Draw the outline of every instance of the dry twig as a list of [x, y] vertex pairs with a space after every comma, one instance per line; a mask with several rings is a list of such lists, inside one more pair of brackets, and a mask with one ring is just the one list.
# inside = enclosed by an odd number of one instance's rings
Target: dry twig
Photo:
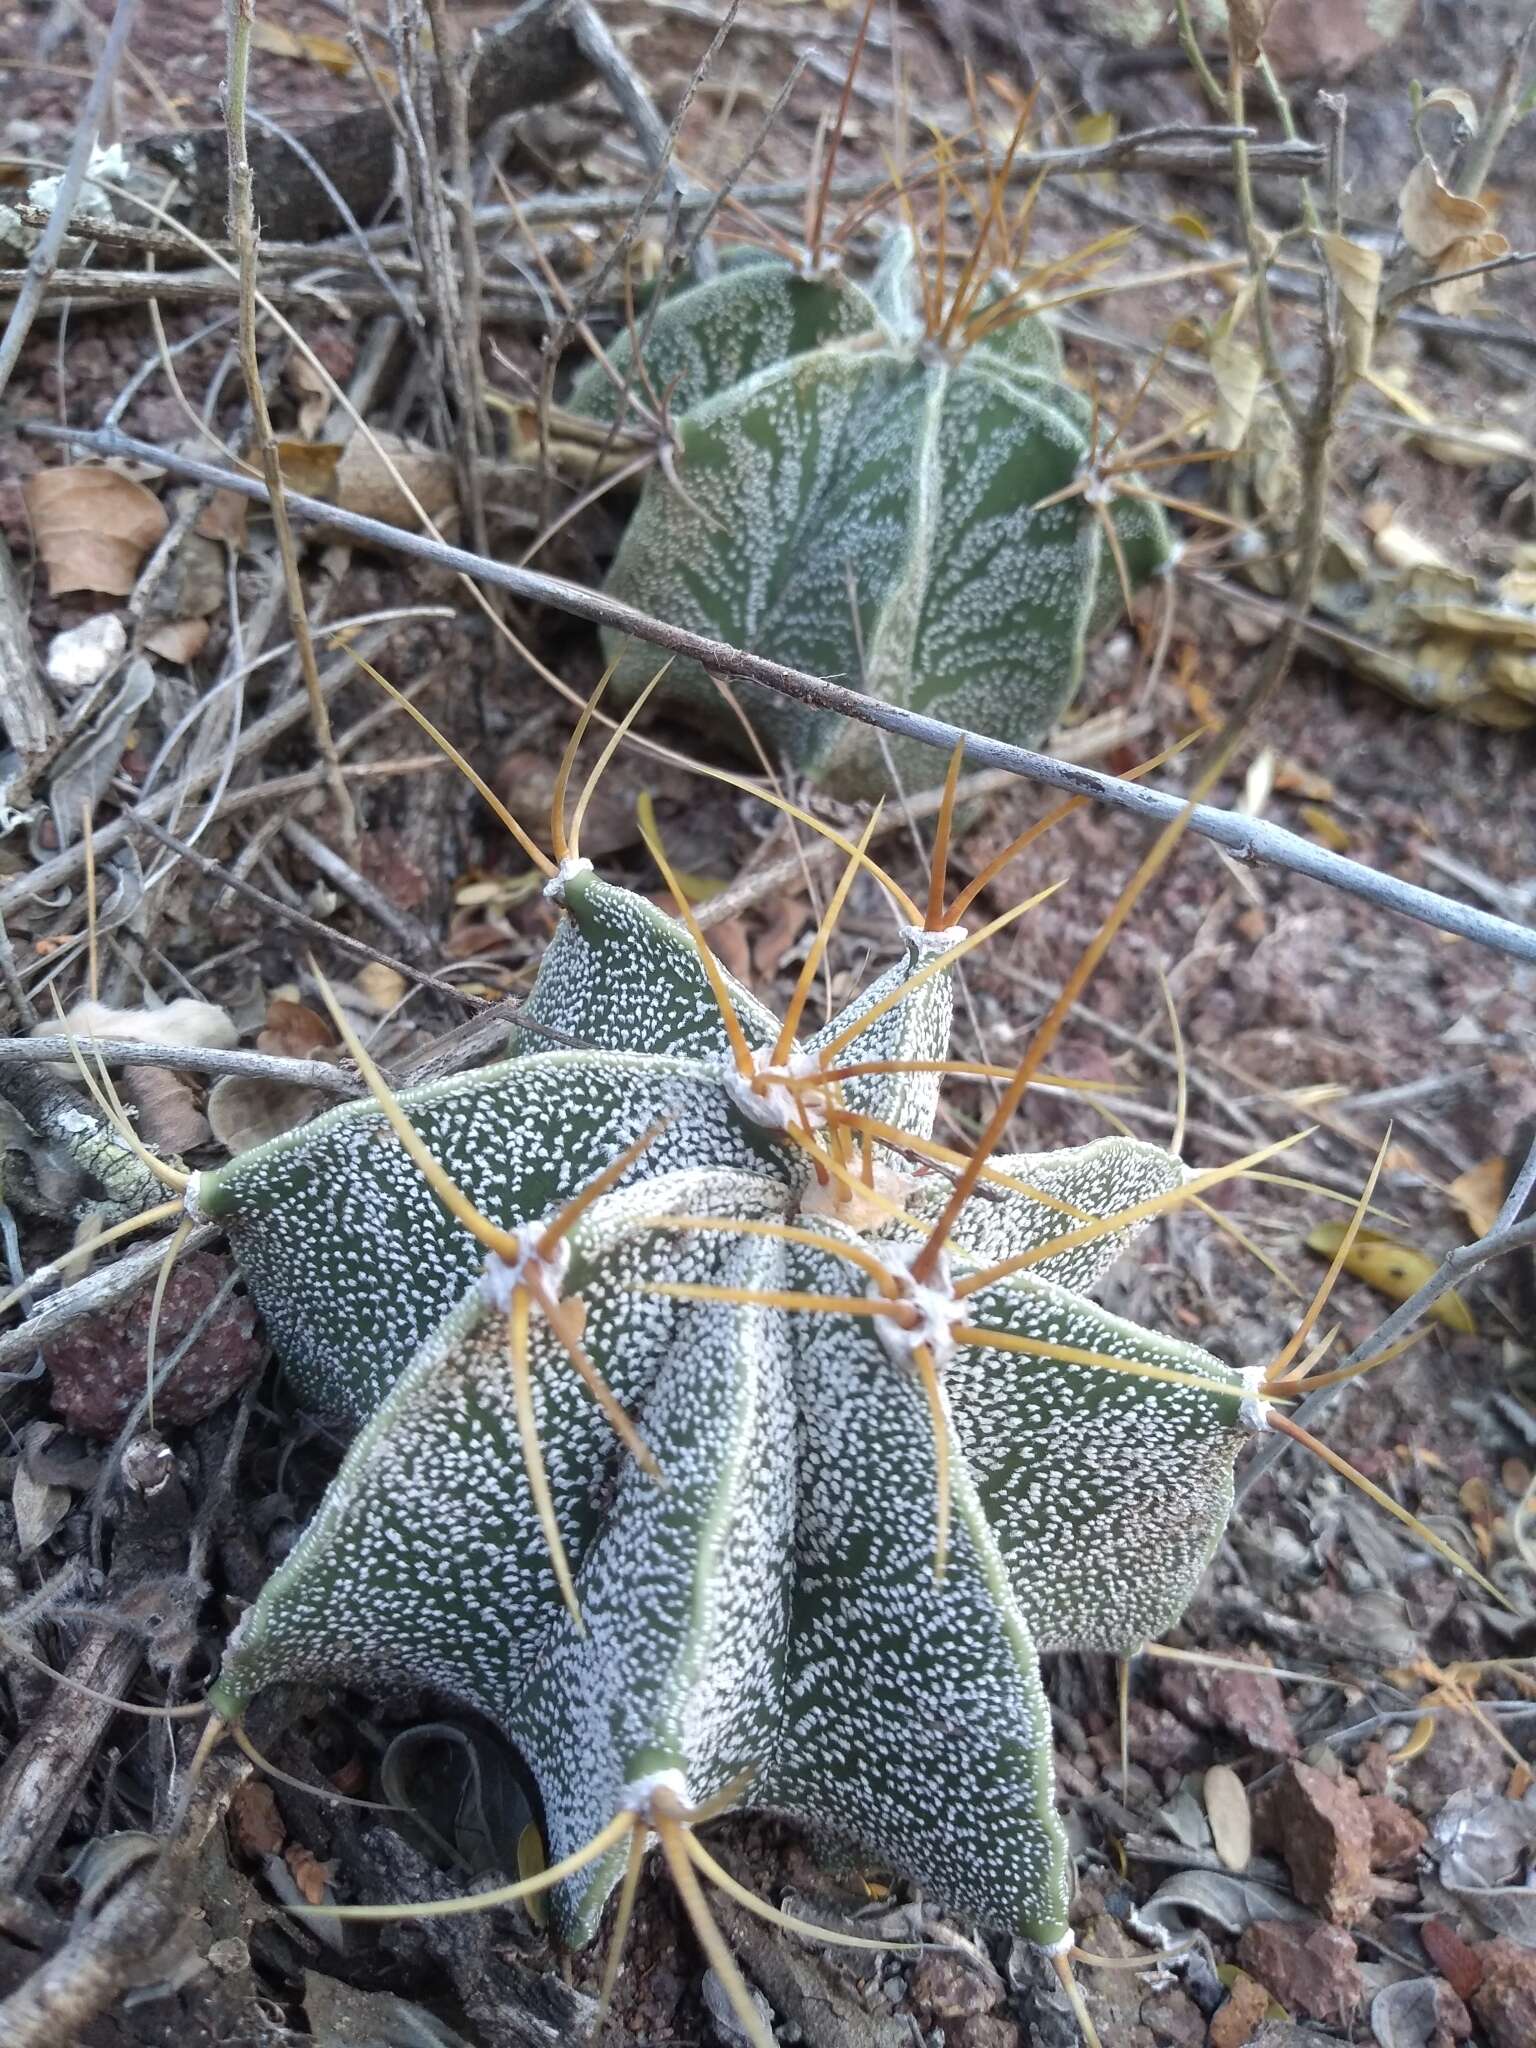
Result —
[[351, 794], [341, 770], [313, 645], [290, 519], [286, 509], [280, 459], [265, 392], [256, 337], [257, 238], [251, 169], [246, 142], [246, 111], [255, 0], [228, 0], [228, 68], [226, 109], [229, 155], [229, 217], [239, 268], [239, 351], [276, 541], [283, 568], [291, 629], [298, 652], [316, 745], [324, 763], [344, 846], [354, 854], [358, 843], [358, 825]]
[[[1163, 791], [953, 727], [944, 721], [913, 713], [760, 656], [666, 624], [615, 600], [559, 578], [493, 561], [290, 492], [287, 506], [297, 518], [327, 523], [381, 548], [422, 558], [509, 590], [526, 601], [548, 605], [696, 660], [712, 673], [751, 682], [787, 697], [918, 741], [948, 757], [963, 742], [966, 761], [977, 770], [992, 766], [1160, 824], [1170, 822], [1186, 808], [1180, 799]], [[1278, 867], [1521, 960], [1536, 961], [1536, 931], [1358, 863], [1262, 819], [1197, 805], [1188, 828], [1240, 860]], [[260, 502], [267, 496], [262, 482], [110, 430], [76, 431], [28, 421], [25, 431], [109, 455], [152, 461], [174, 474], [218, 483]]]

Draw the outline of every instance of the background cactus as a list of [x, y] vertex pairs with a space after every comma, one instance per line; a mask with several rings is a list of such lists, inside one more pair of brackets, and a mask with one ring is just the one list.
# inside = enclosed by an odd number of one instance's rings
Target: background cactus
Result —
[[[805, 277], [777, 259], [752, 262], [665, 300], [646, 330], [639, 364], [630, 335], [578, 378], [570, 406], [590, 418], [616, 419], [626, 384], [664, 404], [678, 437], [674, 457], [651, 472], [609, 574], [609, 592], [661, 618], [986, 733], [1033, 746], [1045, 736], [1078, 687], [1087, 637], [1111, 618], [1127, 590], [1169, 560], [1170, 540], [1161, 510], [1128, 473], [1095, 482], [1092, 407], [1066, 383], [1054, 330], [979, 272], [944, 310], [921, 276], [910, 235], [897, 236], [868, 292], [835, 276]], [[769, 744], [830, 791], [850, 797], [890, 786], [877, 734], [766, 693], [748, 693], [745, 708]], [[740, 736], [737, 721], [701, 668], [679, 660], [663, 686], [674, 702], [705, 711]], [[650, 652], [610, 636], [618, 690], [632, 696], [655, 671]], [[897, 775], [919, 783], [932, 765], [920, 746], [890, 741]]]
[[593, 1857], [554, 1889], [551, 1919], [568, 1941], [587, 1941], [626, 1862], [620, 1818], [666, 1830], [721, 1797], [834, 1829], [988, 1925], [1018, 1930], [1056, 1953], [1069, 1943], [1070, 1856], [1054, 1808], [1050, 1729], [1036, 1653], [1073, 1644], [1128, 1652], [1180, 1615], [1227, 1519], [1234, 1454], [1262, 1417], [1252, 1376], [1096, 1307], [1089, 1290], [1147, 1214], [1180, 1197], [1186, 1175], [1168, 1152], [1119, 1136], [1054, 1154], [975, 1157], [960, 1176], [915, 1174], [897, 1139], [930, 1146], [961, 931], [907, 926], [901, 958], [815, 1037], [794, 1037], [817, 950], [785, 1023], [728, 983], [688, 930], [568, 859], [549, 884], [566, 909], [531, 1008], [595, 1051], [522, 1051], [500, 1066], [376, 1105], [350, 1105], [197, 1181], [195, 1209], [226, 1223], [248, 1282], [308, 1400], [368, 1420], [308, 1531], [235, 1632], [213, 1702], [233, 1718], [268, 1681], [295, 1677], [424, 1683], [492, 1718], [530, 1763], [554, 1859]]

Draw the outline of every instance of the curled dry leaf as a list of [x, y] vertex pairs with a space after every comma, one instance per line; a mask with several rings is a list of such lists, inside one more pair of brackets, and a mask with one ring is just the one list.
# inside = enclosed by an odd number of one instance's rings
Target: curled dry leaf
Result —
[[1439, 259], [1436, 270], [1438, 281], [1427, 294], [1433, 309], [1445, 315], [1457, 315], [1470, 311], [1480, 300], [1486, 281], [1486, 274], [1455, 275], [1510, 254], [1511, 244], [1498, 230], [1487, 229], [1454, 243]]
[[207, 1102], [207, 1122], [214, 1138], [234, 1157], [299, 1127], [326, 1106], [334, 1106], [335, 1098], [310, 1088], [278, 1080], [242, 1075], [225, 1075], [212, 1088]]
[[[442, 523], [457, 507], [457, 485], [452, 458], [396, 435], [376, 434], [383, 456], [360, 434], [348, 441], [337, 466], [334, 495], [342, 510], [412, 528], [419, 522], [402, 487], [402, 482], [435, 522]], [[399, 472], [400, 482], [390, 473], [390, 464]]]
[[[1423, 1252], [1362, 1227], [1343, 1264], [1346, 1272], [1396, 1302], [1406, 1301], [1437, 1273], [1440, 1261]], [[1476, 1334], [1476, 1324], [1463, 1297], [1454, 1288], [1441, 1295], [1427, 1312], [1429, 1318], [1460, 1334]], [[1346, 1225], [1330, 1222], [1316, 1226], [1304, 1240], [1308, 1249], [1321, 1256], [1333, 1258], [1343, 1240]]]
[[1480, 202], [1451, 192], [1441, 179], [1432, 158], [1424, 154], [1415, 165], [1403, 187], [1399, 199], [1399, 220], [1402, 233], [1412, 252], [1428, 261], [1437, 261], [1466, 238], [1480, 233], [1488, 224], [1488, 211]]
[[1439, 109], [1451, 110], [1471, 134], [1477, 134], [1479, 127], [1479, 120], [1475, 101], [1469, 93], [1457, 86], [1441, 86], [1429, 93], [1421, 103], [1420, 115]]
[[1364, 374], [1370, 363], [1374, 342], [1382, 264], [1382, 254], [1340, 234], [1328, 233], [1319, 238], [1331, 274], [1338, 291], [1346, 350], [1350, 368], [1358, 375]]
[[56, 1481], [46, 1468], [34, 1469], [34, 1464], [57, 1432], [56, 1426], [39, 1420], [28, 1425], [21, 1434], [22, 1455], [17, 1461], [10, 1501], [15, 1518], [17, 1547], [22, 1558], [30, 1556], [50, 1539], [70, 1511], [73, 1497], [68, 1487]]
[[37, 547], [53, 597], [82, 589], [124, 597], [131, 592], [144, 555], [162, 538], [168, 524], [165, 510], [153, 493], [115, 470], [100, 466], [81, 465], [39, 472], [24, 483], [23, 492]]
[[1431, 157], [1421, 156], [1403, 187], [1399, 202], [1400, 230], [1412, 251], [1432, 267], [1437, 281], [1428, 292], [1431, 305], [1444, 315], [1467, 313], [1479, 301], [1484, 283], [1484, 275], [1464, 276], [1456, 274], [1507, 255], [1511, 247], [1506, 238], [1491, 226], [1488, 210], [1481, 202], [1452, 192], [1443, 182]]
[[284, 1853], [284, 1859], [303, 1898], [312, 1906], [325, 1902], [334, 1867], [331, 1863], [320, 1861], [305, 1845], [290, 1843]]
[[182, 618], [163, 622], [146, 633], [143, 643], [147, 650], [178, 666], [187, 664], [201, 652], [211, 633], [207, 618]]
[[315, 441], [330, 409], [330, 390], [328, 382], [317, 366], [306, 356], [295, 352], [284, 367], [283, 380], [297, 402], [297, 417], [300, 436], [306, 441]]
[[1239, 61], [1245, 64], [1255, 64], [1261, 53], [1265, 34], [1278, 0], [1229, 0], [1228, 10], [1233, 49]]
[[1506, 1194], [1508, 1176], [1505, 1162], [1499, 1155], [1492, 1155], [1448, 1184], [1447, 1193], [1466, 1218], [1476, 1238], [1487, 1236], [1493, 1229]]
[[1245, 289], [1220, 321], [1209, 343], [1208, 356], [1219, 403], [1209, 437], [1212, 447], [1235, 450], [1242, 446], [1249, 431], [1263, 375], [1262, 363], [1258, 350], [1238, 332], [1251, 294]]

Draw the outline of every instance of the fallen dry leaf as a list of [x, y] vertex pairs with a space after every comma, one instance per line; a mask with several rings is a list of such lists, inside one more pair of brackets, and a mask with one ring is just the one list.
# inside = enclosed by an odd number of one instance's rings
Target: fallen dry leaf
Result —
[[336, 482], [343, 451], [341, 443], [323, 443], [289, 438], [278, 440], [276, 444], [283, 481], [290, 489], [301, 494], [334, 502], [337, 498]]
[[138, 1113], [134, 1123], [141, 1138], [161, 1152], [178, 1155], [207, 1143], [210, 1127], [197, 1105], [190, 1079], [182, 1073], [155, 1067], [126, 1068], [118, 1082], [120, 1093]]
[[274, 996], [269, 1001], [265, 1022], [257, 1038], [257, 1049], [266, 1053], [300, 1059], [322, 1057], [336, 1047], [335, 1031], [328, 1020], [306, 1004], [284, 996]]
[[778, 898], [772, 923], [760, 935], [752, 948], [752, 960], [755, 977], [761, 981], [769, 981], [779, 970], [789, 949], [805, 931], [810, 915], [808, 902], [802, 891], [791, 889]]
[[266, 19], [258, 18], [251, 26], [251, 40], [253, 47], [267, 54], [312, 63], [339, 76], [348, 76], [355, 67], [356, 60], [348, 45], [334, 38], [315, 33], [297, 31]]
[[250, 1779], [239, 1786], [231, 1799], [230, 1815], [238, 1848], [248, 1857], [255, 1858], [278, 1853], [284, 1845], [286, 1836], [271, 1786], [260, 1780]]
[[1223, 1864], [1235, 1873], [1246, 1870], [1252, 1855], [1252, 1820], [1246, 1788], [1236, 1772], [1228, 1766], [1216, 1765], [1205, 1771], [1203, 1796], [1214, 1845]]
[[[340, 77], [349, 75], [356, 67], [357, 60], [350, 46], [336, 38], [315, 32], [292, 29], [259, 16], [252, 26], [252, 46], [268, 54], [311, 64]], [[396, 73], [389, 67], [375, 62], [373, 69], [382, 88], [391, 94], [397, 86]]]
[[23, 493], [40, 560], [47, 574], [50, 596], [86, 589], [124, 597], [132, 591], [141, 562], [167, 529], [167, 515], [157, 496], [109, 467], [84, 465], [41, 471], [24, 482]]
[[[1377, 1292], [1397, 1302], [1406, 1301], [1437, 1272], [1440, 1261], [1415, 1248], [1362, 1228], [1344, 1261], [1344, 1270]], [[1476, 1334], [1476, 1324], [1462, 1296], [1453, 1289], [1441, 1295], [1426, 1314], [1459, 1334]], [[1333, 1258], [1343, 1240], [1347, 1225], [1331, 1222], [1316, 1226], [1304, 1240], [1308, 1249], [1324, 1257]]]
[[354, 979], [356, 988], [365, 1002], [380, 1016], [395, 1009], [406, 996], [408, 985], [406, 979], [398, 970], [382, 962], [370, 962], [359, 970]]
[[711, 927], [708, 934], [709, 945], [731, 974], [741, 981], [749, 981], [751, 974], [751, 956], [748, 936], [744, 920], [738, 916], [722, 920]]
[[1505, 1161], [1498, 1155], [1493, 1155], [1460, 1175], [1448, 1184], [1447, 1193], [1466, 1218], [1474, 1237], [1480, 1239], [1492, 1232], [1507, 1191], [1507, 1173]]
[[1352, 843], [1350, 834], [1327, 810], [1317, 805], [1309, 804], [1301, 807], [1300, 817], [1312, 836], [1336, 853], [1347, 853]]
[[314, 442], [330, 410], [330, 387], [318, 367], [308, 357], [295, 352], [284, 367], [283, 380], [297, 400], [297, 419], [300, 435], [306, 442]]
[[194, 659], [207, 643], [211, 629], [207, 618], [183, 618], [163, 622], [145, 633], [143, 644], [147, 650], [176, 665], [185, 665]]
[[233, 1157], [301, 1126], [325, 1107], [335, 1106], [336, 1098], [317, 1089], [263, 1077], [226, 1074], [209, 1093], [206, 1115], [213, 1138]]
[[221, 489], [213, 492], [197, 519], [194, 530], [205, 538], [226, 543], [238, 551], [246, 546], [249, 500], [234, 491]]

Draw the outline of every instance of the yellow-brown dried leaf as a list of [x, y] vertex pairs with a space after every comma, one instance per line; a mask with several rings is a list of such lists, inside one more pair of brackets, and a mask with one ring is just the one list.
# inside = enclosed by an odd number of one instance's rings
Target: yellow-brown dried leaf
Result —
[[[1345, 1258], [1344, 1270], [1377, 1292], [1396, 1302], [1406, 1301], [1437, 1273], [1440, 1261], [1414, 1247], [1362, 1228]], [[1460, 1334], [1476, 1334], [1476, 1324], [1463, 1297], [1453, 1289], [1441, 1295], [1427, 1312], [1429, 1318]], [[1330, 1221], [1315, 1227], [1304, 1240], [1308, 1249], [1322, 1257], [1333, 1258], [1343, 1241], [1347, 1225]]]
[[166, 532], [167, 515], [158, 498], [142, 485], [104, 466], [80, 465], [39, 472], [24, 483], [23, 493], [39, 558], [47, 574], [50, 595], [57, 596], [81, 589], [125, 597], [131, 592], [144, 557]]

